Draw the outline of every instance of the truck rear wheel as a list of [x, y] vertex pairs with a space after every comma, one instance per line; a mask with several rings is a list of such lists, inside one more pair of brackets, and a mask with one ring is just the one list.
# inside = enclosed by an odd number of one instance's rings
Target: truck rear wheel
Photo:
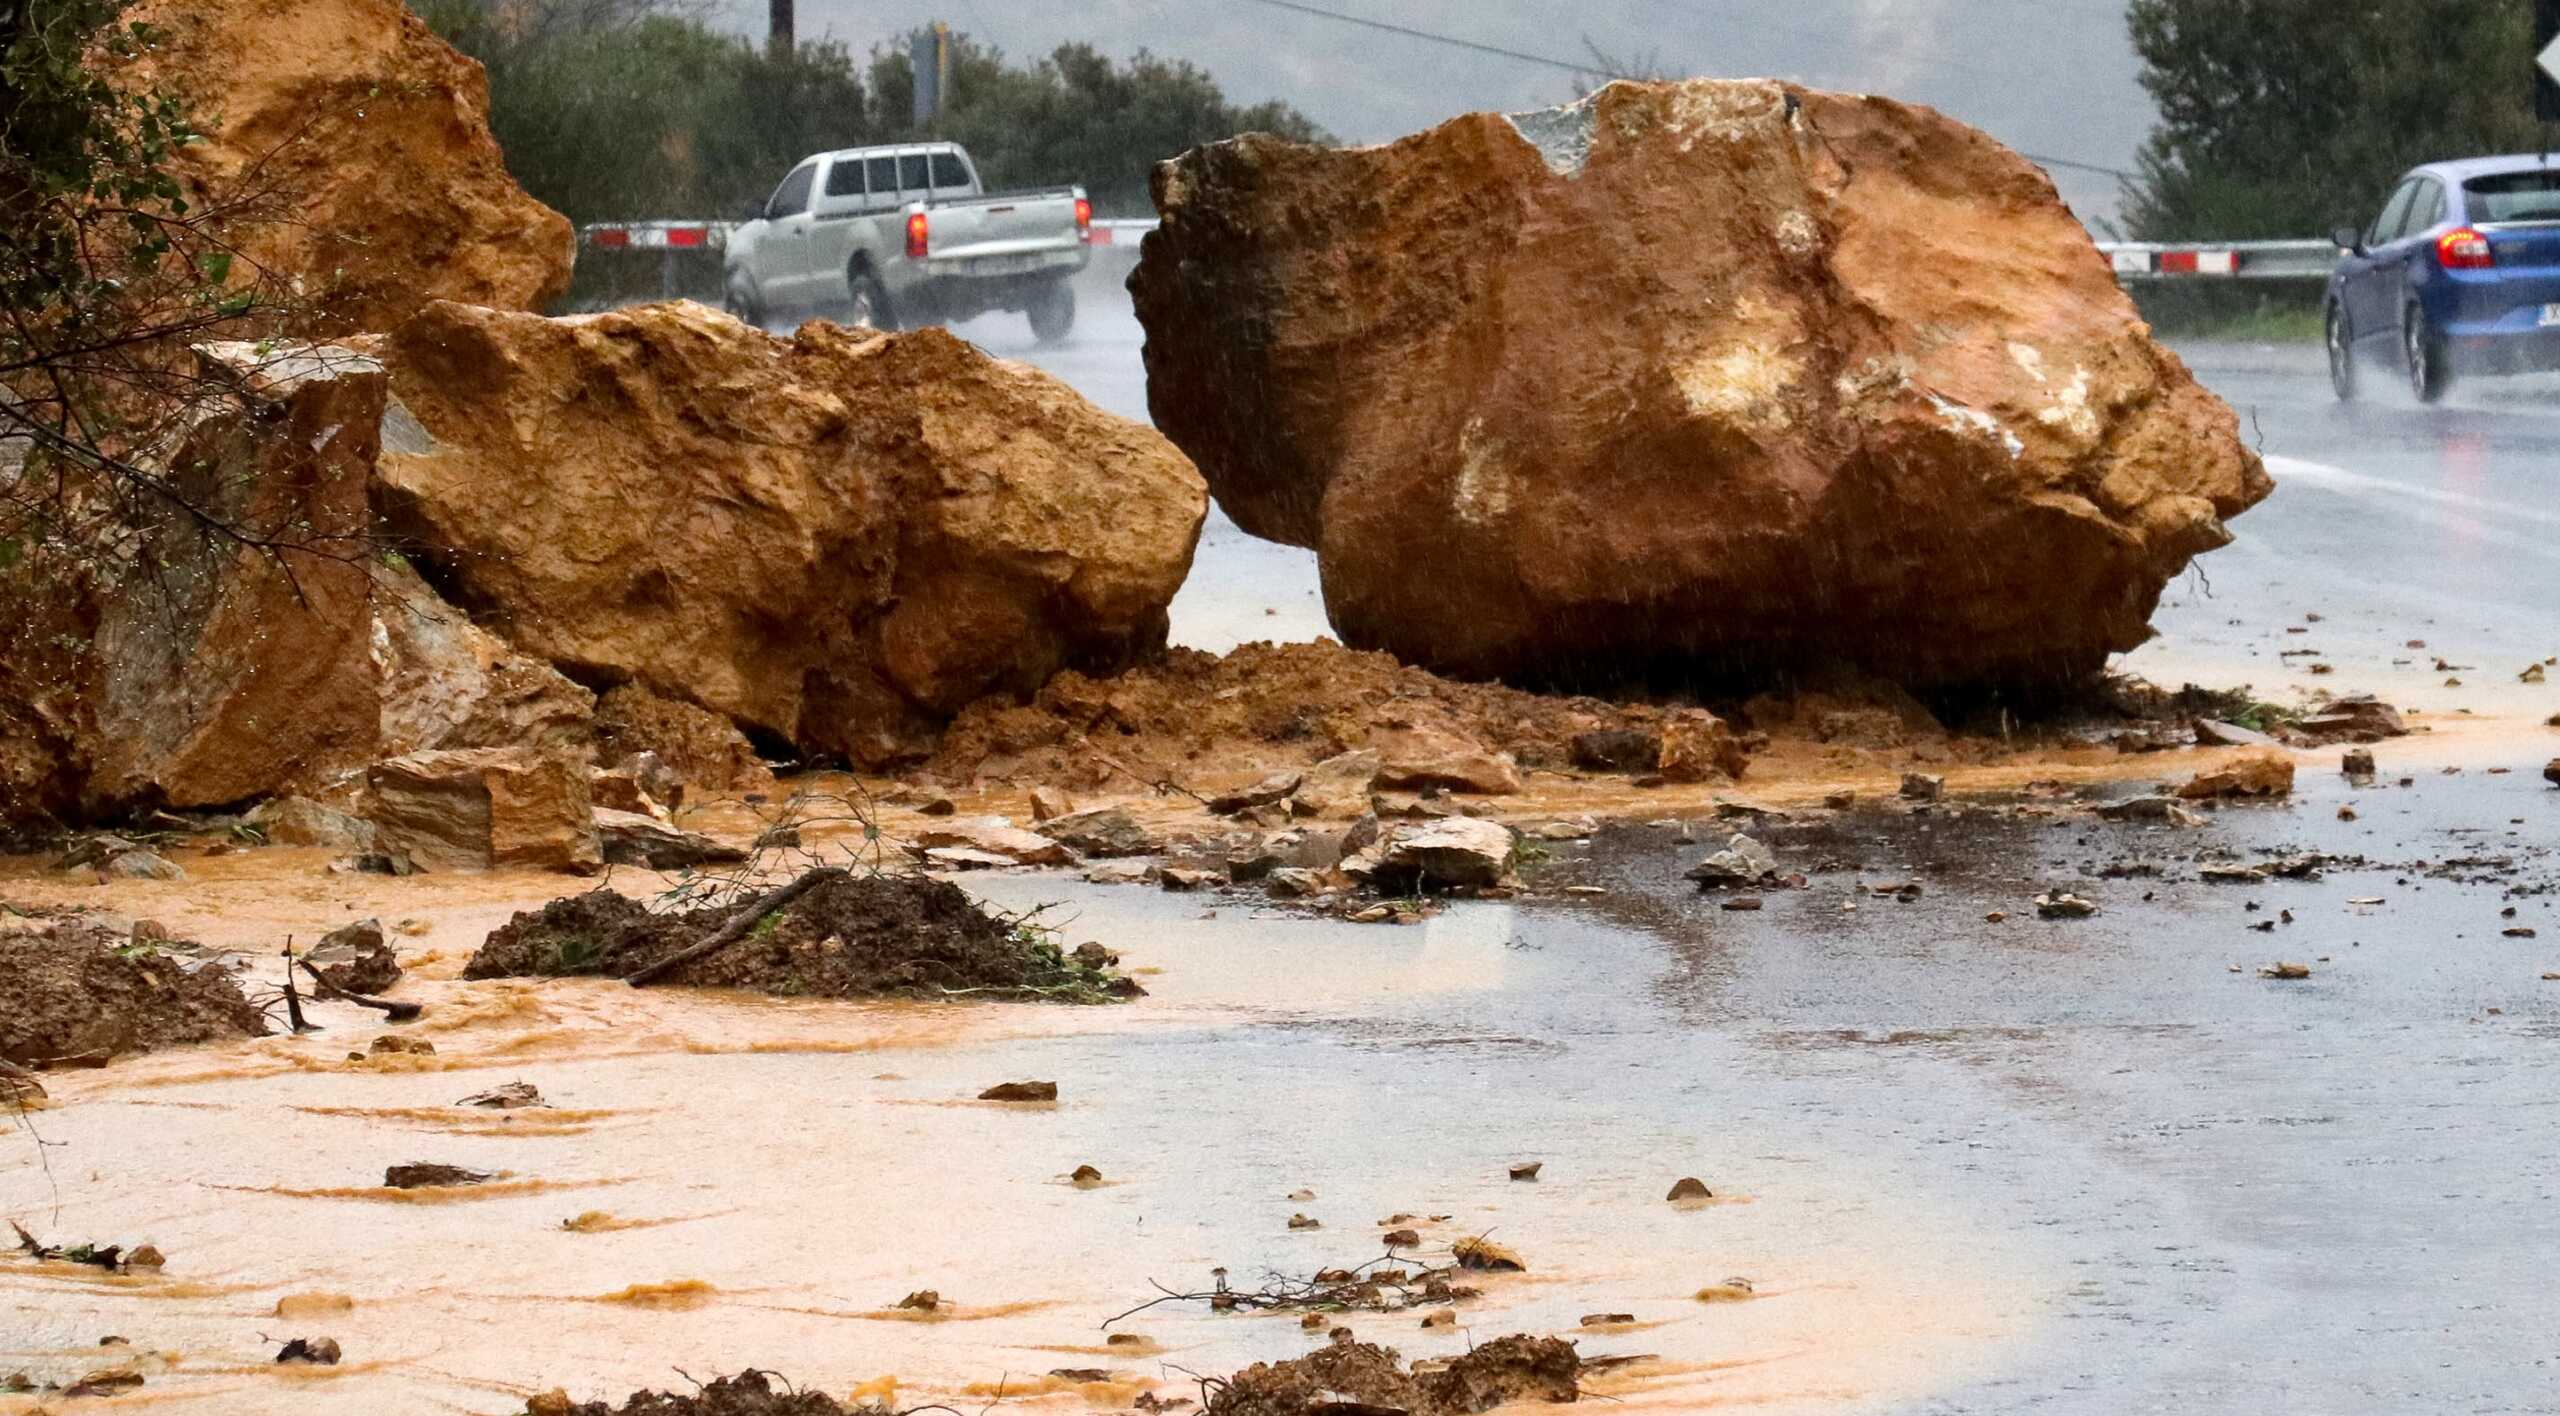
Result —
[[858, 267], [848, 272], [848, 303], [845, 322], [852, 326], [888, 331], [897, 328], [889, 303], [887, 293], [877, 275], [866, 268]]
[[1073, 290], [1065, 280], [1058, 280], [1039, 287], [1033, 294], [1027, 308], [1029, 322], [1036, 339], [1043, 344], [1061, 343], [1072, 329], [1076, 310]]

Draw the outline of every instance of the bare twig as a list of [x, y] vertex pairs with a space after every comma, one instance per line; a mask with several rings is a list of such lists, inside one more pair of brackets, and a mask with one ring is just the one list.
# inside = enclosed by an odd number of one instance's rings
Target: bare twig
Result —
[[700, 941], [630, 974], [625, 981], [632, 986], [641, 987], [683, 966], [723, 949], [751, 930], [762, 919], [822, 883], [849, 878], [849, 872], [840, 867], [819, 867], [741, 907], [722, 927]]

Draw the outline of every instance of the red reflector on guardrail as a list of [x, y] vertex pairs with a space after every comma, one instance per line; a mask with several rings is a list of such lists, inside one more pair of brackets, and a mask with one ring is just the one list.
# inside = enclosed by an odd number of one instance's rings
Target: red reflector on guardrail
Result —
[[627, 248], [630, 243], [630, 234], [626, 228], [590, 228], [587, 239], [591, 246], [609, 249]]
[[672, 248], [700, 248], [706, 244], [708, 233], [705, 227], [682, 227], [668, 227], [665, 232], [665, 244]]

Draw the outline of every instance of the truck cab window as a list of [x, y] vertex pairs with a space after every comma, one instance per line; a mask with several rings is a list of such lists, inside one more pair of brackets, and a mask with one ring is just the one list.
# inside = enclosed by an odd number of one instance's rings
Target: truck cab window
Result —
[[896, 158], [890, 157], [875, 157], [867, 160], [868, 188], [871, 195], [870, 205], [876, 208], [897, 205], [899, 189]]
[[804, 165], [795, 169], [783, 180], [768, 203], [767, 214], [769, 219], [796, 215], [806, 210], [816, 170], [815, 165]]
[[839, 160], [830, 165], [824, 187], [824, 194], [830, 197], [861, 197], [865, 192], [864, 165], [860, 160]]
[[899, 185], [902, 190], [921, 193], [930, 187], [927, 158], [922, 154], [907, 154], [898, 158], [900, 178]]
[[970, 185], [971, 177], [966, 167], [956, 154], [947, 151], [930, 154], [932, 186], [937, 189], [965, 188]]

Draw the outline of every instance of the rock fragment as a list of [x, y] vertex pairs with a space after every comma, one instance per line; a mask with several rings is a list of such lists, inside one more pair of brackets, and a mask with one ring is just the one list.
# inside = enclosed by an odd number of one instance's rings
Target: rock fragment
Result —
[[2265, 798], [2289, 795], [2294, 784], [2295, 766], [2293, 758], [2282, 750], [2266, 749], [2246, 752], [2221, 765], [2201, 771], [2178, 789], [2177, 796], [2191, 800], [2223, 798]]

